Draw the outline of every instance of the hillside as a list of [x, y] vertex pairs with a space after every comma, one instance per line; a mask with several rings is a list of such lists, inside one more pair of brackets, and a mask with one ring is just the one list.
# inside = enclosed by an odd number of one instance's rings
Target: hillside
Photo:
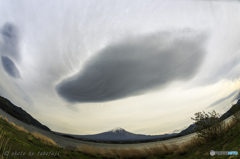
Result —
[[[8, 156], [9, 159], [27, 159], [54, 158], [59, 158], [63, 159], [74, 158], [77, 156], [76, 158], [88, 159], [93, 157], [87, 157], [89, 156], [82, 154], [84, 153], [70, 151], [59, 147], [44, 143], [49, 139], [38, 139], [32, 136], [29, 132], [22, 128], [18, 126], [16, 127], [11, 124], [7, 123], [7, 119], [4, 119], [0, 118], [0, 134], [1, 132], [0, 138], [0, 142], [5, 144], [8, 139], [7, 147], [6, 145], [5, 148], [4, 152], [3, 152], [4, 144], [0, 146], [0, 156], [5, 155], [2, 153], [6, 152], [7, 151], [9, 155]], [[40, 155], [41, 152], [49, 152], [54, 152], [50, 154], [52, 155]], [[4, 133], [5, 135], [2, 134]], [[39, 154], [37, 153], [40, 152]]]
[[[232, 115], [236, 112], [240, 110], [240, 98], [237, 103], [238, 104], [233, 105], [228, 111], [223, 114], [222, 115], [220, 118], [221, 120], [225, 120], [226, 119]], [[194, 132], [194, 130], [195, 124], [191, 124], [189, 127], [179, 133], [177, 136], [181, 136], [189, 134]]]
[[33, 126], [37, 127], [46, 131], [51, 131], [47, 126], [43, 125], [24, 110], [22, 108], [18, 107], [13, 104], [7, 99], [3, 97], [0, 96], [0, 109], [1, 109], [10, 115], [23, 122], [29, 125], [33, 125]]

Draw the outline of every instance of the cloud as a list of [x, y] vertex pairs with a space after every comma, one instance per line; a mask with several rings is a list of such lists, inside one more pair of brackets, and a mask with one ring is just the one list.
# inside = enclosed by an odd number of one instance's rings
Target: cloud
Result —
[[70, 102], [101, 102], [114, 100], [136, 95], [142, 94], [158, 87], [166, 85], [175, 80], [189, 80], [195, 75], [204, 58], [205, 54], [203, 46], [206, 39], [206, 36], [202, 34], [195, 34], [190, 36], [186, 36], [185, 32], [178, 32], [174, 33], [168, 32], [164, 32], [157, 34], [126, 39], [120, 42], [110, 45], [103, 49], [85, 63], [83, 70], [71, 77], [65, 79], [56, 86], [56, 90], [60, 96]]
[[9, 95], [7, 90], [6, 92], [6, 90], [0, 83], [0, 96], [5, 97], [3, 98], [7, 98]]
[[6, 73], [9, 73], [7, 74], [14, 78], [21, 78], [20, 72], [19, 71], [15, 65], [15, 63], [9, 58], [5, 56], [1, 56], [1, 59], [3, 67]]
[[209, 108], [219, 104], [232, 97], [235, 95], [239, 92], [239, 88], [238, 90], [236, 90], [229, 95], [214, 102], [210, 105], [206, 108]]
[[19, 40], [17, 27], [14, 25], [10, 23], [6, 23], [3, 26], [1, 30], [1, 34], [3, 39], [3, 43], [0, 45], [1, 53], [5, 55], [9, 56], [14, 59], [17, 60], [21, 59], [20, 58], [20, 55], [18, 50], [18, 46]]
[[233, 97], [232, 102], [236, 100], [239, 100], [240, 98], [240, 91]]

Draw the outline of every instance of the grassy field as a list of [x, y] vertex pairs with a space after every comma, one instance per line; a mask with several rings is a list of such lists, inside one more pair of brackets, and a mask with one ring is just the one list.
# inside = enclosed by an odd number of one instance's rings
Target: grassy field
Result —
[[[202, 142], [197, 139], [193, 139], [192, 141], [181, 146], [173, 145], [170, 147], [163, 145], [160, 147], [155, 147], [148, 149], [120, 149], [122, 150], [110, 149], [106, 150], [93, 148], [94, 147], [85, 146], [76, 148], [72, 147], [65, 149], [58, 147], [55, 142], [48, 138], [39, 134], [33, 132], [29, 132], [23, 128], [12, 123], [9, 123], [6, 118], [0, 117], [0, 158], [18, 158], [22, 159], [35, 158], [44, 158], [77, 159], [100, 158], [143, 158], [154, 159], [161, 158], [172, 159], [177, 158], [184, 159], [189, 158], [193, 159], [222, 158], [222, 159], [229, 158], [240, 158], [240, 155], [234, 156], [210, 156], [210, 150], [221, 151], [236, 151], [240, 152], [240, 124], [233, 122], [226, 133], [221, 137], [213, 141], [209, 142]], [[4, 155], [8, 152], [8, 156]]]
[[[68, 158], [77, 159], [81, 159], [82, 158], [84, 159], [93, 158], [90, 156], [77, 151], [72, 151], [61, 148], [56, 145], [55, 142], [50, 139], [39, 134], [33, 132], [33, 133], [29, 132], [23, 128], [12, 123], [7, 122], [7, 119], [1, 117], [0, 122], [0, 129], [1, 133], [0, 144], [1, 151], [0, 152], [0, 158], [18, 159], [18, 158], [22, 159], [37, 158], [37, 159], [44, 158], [51, 158], [70, 159]], [[4, 156], [7, 150], [9, 152], [8, 156]], [[7, 142], [7, 145], [4, 144]]]

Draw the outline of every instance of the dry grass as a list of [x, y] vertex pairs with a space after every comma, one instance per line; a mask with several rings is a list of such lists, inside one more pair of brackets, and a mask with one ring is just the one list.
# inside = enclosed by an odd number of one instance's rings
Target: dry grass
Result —
[[225, 132], [224, 133], [228, 132], [230, 130], [238, 124], [239, 122], [233, 118], [233, 119], [229, 121], [230, 122], [226, 124]]
[[173, 144], [169, 145], [163, 144], [158, 146], [147, 148], [138, 149], [134, 148], [118, 148], [120, 149], [112, 148], [105, 149], [103, 148], [97, 148], [85, 145], [78, 147], [78, 151], [80, 151], [86, 154], [88, 154], [94, 156], [101, 155], [106, 157], [123, 158], [131, 158], [144, 157], [160, 155], [167, 155], [172, 154], [183, 155], [187, 153], [188, 148], [200, 145], [204, 143], [203, 141], [196, 138], [191, 138], [193, 139], [189, 141], [180, 145]]
[[50, 145], [53, 146], [57, 146], [57, 144], [51, 139], [41, 134], [34, 132], [30, 132], [30, 133], [34, 138], [38, 139], [44, 144]]
[[13, 126], [19, 131], [26, 132], [24, 133], [29, 133], [28, 130], [27, 130], [20, 126], [13, 123], [14, 122], [9, 122], [9, 124]]
[[30, 136], [28, 136], [28, 140], [31, 141], [32, 141], [33, 137], [40, 140], [43, 144], [45, 144], [53, 146], [58, 146], [53, 140], [41, 134], [34, 132], [30, 132], [22, 127], [12, 122], [9, 122], [7, 118], [2, 116], [1, 114], [0, 117], [0, 118], [6, 121], [11, 125], [13, 126], [19, 131], [27, 133], [27, 134], [30, 133]]
[[181, 155], [186, 153], [187, 152], [187, 148], [192, 147], [194, 143], [195, 144], [196, 140], [195, 142], [190, 142], [180, 145], [174, 145], [176, 144], [169, 145], [161, 144], [163, 145], [147, 148], [138, 149], [134, 148], [118, 148], [120, 149], [113, 148], [105, 149], [101, 148], [97, 148], [85, 145], [78, 147], [78, 150], [86, 154], [88, 154], [94, 156], [101, 155], [105, 157], [124, 158], [133, 158], [144, 157], [160, 155], [176, 154]]

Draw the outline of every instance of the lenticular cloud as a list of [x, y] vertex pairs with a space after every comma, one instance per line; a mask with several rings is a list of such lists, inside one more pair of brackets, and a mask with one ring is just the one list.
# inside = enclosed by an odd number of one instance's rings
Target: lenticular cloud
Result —
[[58, 94], [69, 102], [100, 102], [109, 101], [144, 93], [154, 89], [157, 87], [163, 86], [175, 80], [190, 80], [196, 73], [204, 58], [205, 53], [204, 48], [204, 42], [206, 38], [203, 34], [200, 34], [192, 36], [187, 36], [181, 32], [177, 33], [176, 35], [169, 32], [163, 32], [153, 35], [130, 38], [108, 46], [99, 52], [85, 63], [84, 69], [73, 76], [65, 79], [59, 83], [56, 87]]

